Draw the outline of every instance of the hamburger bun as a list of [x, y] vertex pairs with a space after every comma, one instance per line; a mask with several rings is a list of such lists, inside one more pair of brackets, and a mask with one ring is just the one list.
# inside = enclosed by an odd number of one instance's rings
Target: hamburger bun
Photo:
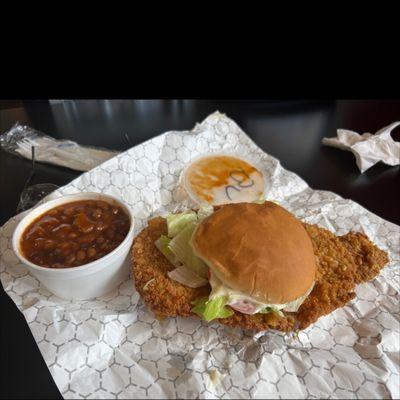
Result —
[[315, 279], [316, 267], [315, 257], [311, 240], [302, 224], [288, 211], [274, 203], [267, 201], [263, 204], [249, 203], [241, 203], [224, 205], [203, 221], [197, 228], [192, 238], [192, 246], [196, 255], [204, 260], [215, 274], [223, 283], [231, 288], [242, 292], [260, 302], [272, 304], [283, 304], [294, 300], [305, 294], [309, 290]]

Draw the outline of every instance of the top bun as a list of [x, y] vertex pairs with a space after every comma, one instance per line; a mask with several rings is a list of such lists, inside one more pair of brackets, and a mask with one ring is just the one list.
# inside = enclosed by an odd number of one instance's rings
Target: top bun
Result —
[[267, 201], [263, 204], [249, 203], [241, 203], [224, 205], [201, 223], [196, 230], [192, 238], [192, 245], [196, 255], [203, 259], [222, 282], [231, 288], [242, 292], [263, 303], [280, 304], [292, 301], [305, 294], [314, 282], [316, 270], [316, 264], [311, 240], [302, 224], [288, 211], [274, 203]]

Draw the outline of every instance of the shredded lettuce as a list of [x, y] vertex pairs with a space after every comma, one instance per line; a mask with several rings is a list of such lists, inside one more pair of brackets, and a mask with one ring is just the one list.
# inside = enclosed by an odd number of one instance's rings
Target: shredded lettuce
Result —
[[198, 219], [200, 221], [209, 216], [214, 212], [213, 206], [211, 205], [204, 205], [202, 206], [201, 206], [197, 213]]
[[234, 314], [233, 310], [226, 306], [228, 298], [225, 296], [220, 296], [210, 300], [206, 297], [198, 299], [191, 303], [195, 306], [190, 310], [200, 316], [203, 320], [210, 321], [217, 318], [226, 318]]
[[157, 247], [172, 264], [178, 268], [168, 273], [171, 278], [189, 287], [199, 287], [207, 284], [208, 268], [206, 264], [198, 257], [194, 253], [190, 244], [193, 233], [197, 226], [199, 221], [205, 218], [213, 213], [213, 206], [201, 206], [197, 213], [193, 211], [188, 211], [176, 214], [170, 214], [166, 217], [168, 232], [168, 236], [163, 235], [154, 243]]
[[169, 249], [168, 245], [170, 244], [171, 240], [170, 238], [164, 235], [160, 235], [162, 236], [154, 242], [156, 246], [161, 252], [174, 266], [178, 266], [179, 262], [173, 252]]
[[208, 283], [207, 279], [203, 278], [196, 274], [190, 269], [183, 265], [181, 265], [173, 270], [168, 272], [167, 275], [172, 279], [188, 287], [192, 288], [196, 288], [204, 286]]
[[263, 314], [273, 312], [281, 317], [284, 317], [284, 313], [281, 310], [276, 307], [270, 306], [268, 306], [258, 311], [258, 313], [262, 313]]
[[166, 217], [167, 223], [168, 233], [168, 237], [173, 238], [181, 232], [189, 223], [197, 221], [197, 214], [193, 211], [188, 211], [182, 213], [174, 214], [170, 214]]
[[169, 243], [168, 247], [176, 257], [178, 261], [179, 261], [198, 275], [203, 278], [207, 278], [208, 274], [208, 267], [200, 258], [195, 255], [193, 250], [190, 244], [190, 240], [197, 225], [196, 223], [192, 221], [187, 224], [184, 229], [179, 232]]
[[[289, 312], [296, 312], [304, 301], [312, 291], [314, 283], [304, 295], [290, 302], [281, 304], [271, 304], [258, 302], [254, 298], [239, 291], [233, 289], [227, 286], [210, 270], [210, 275], [209, 282], [212, 290], [209, 297], [211, 298], [222, 296], [226, 296], [227, 300], [227, 304], [235, 308], [235, 304], [242, 301], [245, 301], [253, 304], [255, 308], [254, 314], [259, 313], [265, 313], [274, 312], [278, 315], [283, 316], [282, 311]], [[251, 311], [249, 314], [253, 314]]]

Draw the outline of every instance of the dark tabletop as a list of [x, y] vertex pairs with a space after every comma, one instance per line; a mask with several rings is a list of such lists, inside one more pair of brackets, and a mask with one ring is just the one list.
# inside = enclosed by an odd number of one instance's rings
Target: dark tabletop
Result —
[[[56, 138], [70, 139], [86, 145], [93, 145], [123, 151], [130, 147], [123, 135], [128, 134], [132, 146], [144, 141], [168, 130], [188, 130], [216, 110], [224, 113], [238, 123], [242, 128], [263, 150], [279, 159], [285, 168], [298, 174], [313, 188], [332, 191], [346, 198], [350, 198], [385, 219], [400, 225], [399, 189], [400, 185], [399, 166], [392, 167], [379, 163], [363, 174], [359, 172], [352, 153], [320, 145], [323, 137], [335, 136], [338, 128], [350, 129], [360, 133], [373, 132], [400, 119], [400, 101], [333, 101], [189, 100], [86, 100], [68, 101], [50, 103], [45, 101], [25, 102], [19, 108], [2, 109], [0, 100], [0, 134], [8, 129], [17, 121], [30, 126]], [[0, 295], [2, 321], [0, 325], [1, 354], [0, 397], [61, 397], [43, 360], [22, 315], [2, 289]], [[0, 226], [14, 215], [21, 191], [30, 172], [30, 162], [0, 150], [0, 185], [1, 191]], [[59, 167], [38, 163], [32, 184], [49, 182], [62, 186], [78, 176], [78, 172]], [[400, 140], [400, 127], [392, 132], [394, 140]]]

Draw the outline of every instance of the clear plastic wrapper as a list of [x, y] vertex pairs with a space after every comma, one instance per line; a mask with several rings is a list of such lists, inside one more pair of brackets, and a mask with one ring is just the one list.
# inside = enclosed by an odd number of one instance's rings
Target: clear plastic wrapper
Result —
[[17, 208], [17, 212], [19, 213], [26, 210], [31, 208], [37, 204], [41, 200], [52, 192], [60, 187], [51, 183], [41, 183], [29, 186], [21, 192], [20, 199]]
[[79, 145], [78, 143], [67, 140], [57, 140], [30, 127], [16, 123], [12, 128], [0, 136], [0, 147], [9, 153], [21, 156], [28, 159], [32, 158], [31, 147], [35, 146], [35, 157], [36, 161], [58, 165], [80, 171], [88, 171], [93, 168], [118, 154], [118, 152], [92, 147]]

